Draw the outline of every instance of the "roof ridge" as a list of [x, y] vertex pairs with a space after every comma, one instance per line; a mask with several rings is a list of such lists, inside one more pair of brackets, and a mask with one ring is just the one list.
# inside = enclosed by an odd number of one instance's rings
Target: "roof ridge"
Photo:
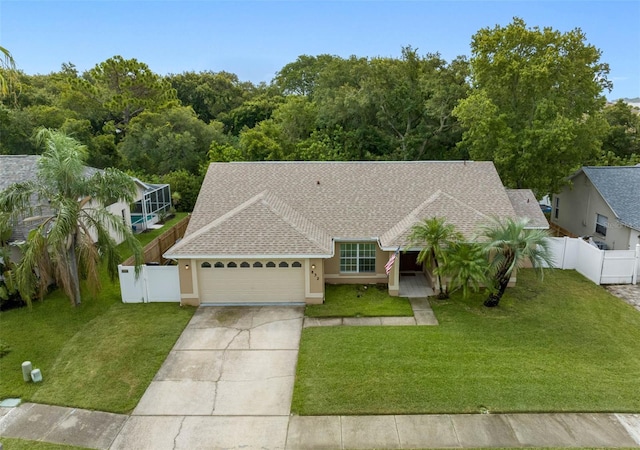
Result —
[[391, 242], [396, 239], [411, 226], [413, 226], [420, 217], [420, 211], [423, 211], [428, 206], [437, 200], [441, 197], [446, 197], [461, 206], [472, 211], [485, 219], [490, 220], [491, 218], [477, 209], [463, 202], [454, 196], [442, 190], [438, 189], [434, 194], [413, 210], [393, 227], [381, 236], [381, 245], [386, 246], [383, 242]]
[[486, 219], [491, 219], [490, 217], [480, 211], [476, 208], [463, 202], [457, 198], [445, 192], [442, 193], [447, 196], [452, 200], [459, 204], [460, 205], [465, 207], [473, 211], [477, 214], [481, 216]]
[[381, 243], [384, 247], [384, 242], [390, 242], [399, 236], [408, 228], [413, 225], [418, 217], [418, 212], [423, 209], [429, 204], [433, 203], [443, 192], [442, 190], [438, 189], [437, 191], [415, 208], [399, 221], [390, 229], [381, 235], [380, 238]]
[[179, 242], [169, 249], [172, 251], [178, 250], [197, 238], [240, 212], [263, 198], [268, 191], [266, 190], [257, 194], [214, 220], [208, 224], [202, 227], [193, 233], [186, 236]]
[[[331, 241], [330, 235], [321, 227], [311, 221], [297, 210], [273, 193], [267, 190], [263, 192], [262, 203], [298, 232], [325, 250], [330, 252], [331, 250], [326, 241]], [[324, 242], [314, 236], [314, 231], [323, 237]], [[311, 231], [310, 234], [307, 230]]]

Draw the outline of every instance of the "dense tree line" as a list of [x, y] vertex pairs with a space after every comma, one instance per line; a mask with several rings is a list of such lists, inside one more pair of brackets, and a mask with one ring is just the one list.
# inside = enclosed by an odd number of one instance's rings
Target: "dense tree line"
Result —
[[33, 154], [39, 151], [34, 138], [42, 127], [61, 130], [87, 146], [89, 166], [121, 168], [149, 181], [168, 182], [179, 195], [178, 209], [189, 210], [193, 207], [204, 169], [209, 161], [298, 160], [416, 160], [493, 159], [507, 187], [531, 187], [540, 195], [556, 190], [564, 177], [583, 164], [629, 164], [640, 162], [639, 115], [623, 102], [607, 106], [603, 94], [611, 85], [607, 78], [608, 66], [600, 61], [601, 52], [588, 43], [579, 28], [565, 34], [546, 28], [527, 28], [523, 21], [516, 18], [509, 26], [482, 29], [473, 37], [471, 59], [460, 57], [448, 62], [437, 54], [422, 54], [410, 47], [401, 49], [400, 57], [340, 57], [332, 55], [302, 56], [283, 67], [269, 84], [244, 82], [228, 72], [189, 72], [160, 76], [140, 61], [115, 56], [80, 74], [72, 63], [62, 64], [60, 71], [45, 75], [28, 75], [7, 66], [0, 67], [0, 75], [18, 89], [3, 93], [0, 108], [0, 154]]

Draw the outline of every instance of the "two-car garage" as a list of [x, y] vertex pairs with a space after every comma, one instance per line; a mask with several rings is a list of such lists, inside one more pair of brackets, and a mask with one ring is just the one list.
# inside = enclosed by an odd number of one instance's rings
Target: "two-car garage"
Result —
[[288, 303], [305, 301], [305, 293], [304, 260], [281, 259], [259, 260], [198, 260], [196, 266], [200, 304], [213, 303]]

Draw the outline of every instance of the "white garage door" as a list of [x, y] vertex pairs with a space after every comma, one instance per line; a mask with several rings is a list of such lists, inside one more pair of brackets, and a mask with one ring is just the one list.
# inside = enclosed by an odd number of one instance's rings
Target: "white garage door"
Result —
[[201, 303], [217, 303], [304, 302], [305, 296], [305, 286], [302, 260], [221, 260], [219, 261], [199, 261], [197, 267]]

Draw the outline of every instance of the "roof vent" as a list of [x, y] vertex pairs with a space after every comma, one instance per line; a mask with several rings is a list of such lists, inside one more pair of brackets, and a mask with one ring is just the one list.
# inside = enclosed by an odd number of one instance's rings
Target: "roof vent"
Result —
[[320, 181], [318, 179], [316, 182], [317, 185], [320, 185]]

